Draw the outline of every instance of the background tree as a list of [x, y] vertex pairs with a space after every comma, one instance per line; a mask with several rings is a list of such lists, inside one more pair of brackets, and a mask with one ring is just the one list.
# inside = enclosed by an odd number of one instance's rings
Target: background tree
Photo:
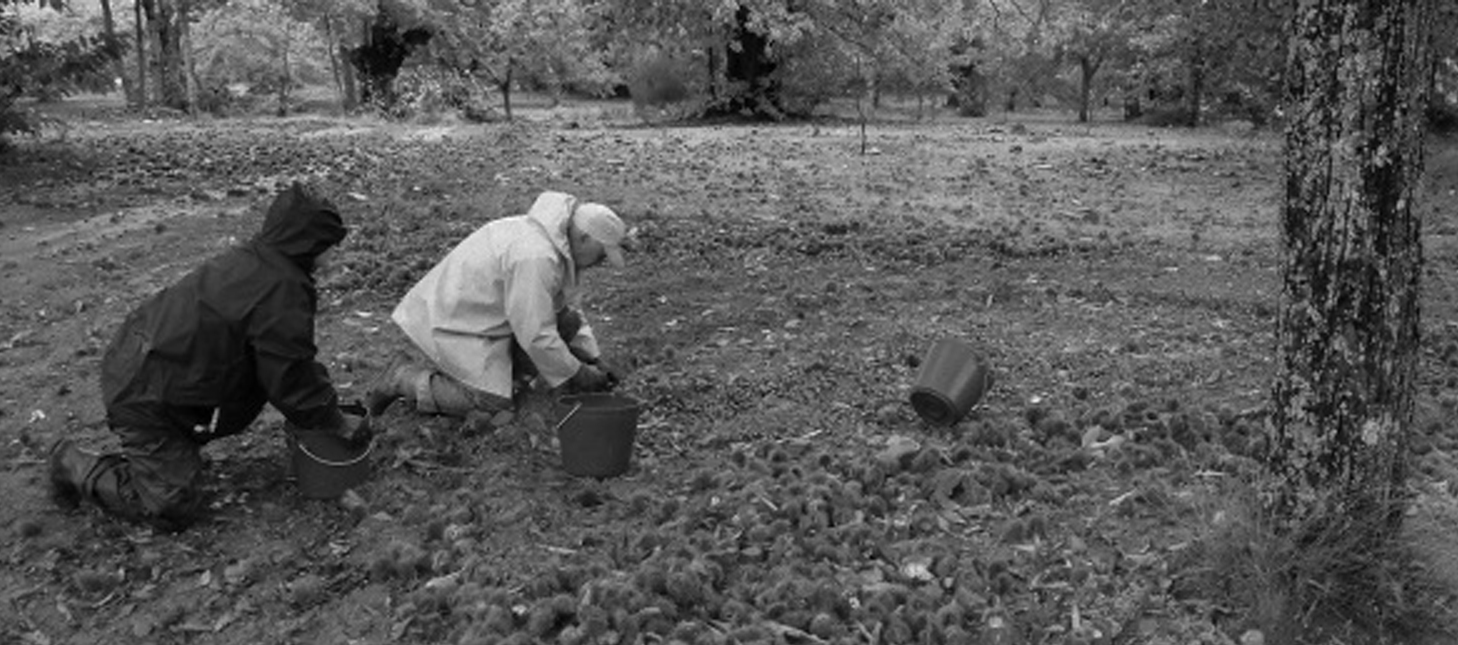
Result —
[[1279, 485], [1271, 501], [1295, 532], [1297, 544], [1306, 545], [1334, 521], [1370, 530], [1371, 548], [1394, 535], [1404, 508], [1407, 432], [1411, 423], [1419, 343], [1419, 292], [1423, 256], [1414, 202], [1424, 163], [1423, 111], [1427, 101], [1433, 0], [1300, 0], [1291, 23], [1290, 61], [1287, 68], [1286, 189], [1281, 222], [1284, 248], [1283, 296], [1278, 323], [1281, 368], [1274, 387], [1268, 466]]
[[188, 0], [137, 0], [140, 6], [148, 27], [152, 30], [152, 47], [156, 84], [159, 99], [163, 105], [176, 109], [187, 110], [191, 108], [187, 94], [186, 68], [183, 41]]
[[1053, 44], [1049, 37], [1053, 21], [1058, 14], [1057, 0], [985, 0], [980, 11], [983, 17], [978, 23], [979, 37], [988, 44], [990, 73], [994, 93], [1001, 96], [1004, 110], [1015, 111], [1022, 102], [1040, 106], [1042, 98], [1048, 95], [1056, 82], [1059, 64]]
[[[810, 21], [807, 31], [812, 34], [823, 32], [833, 37], [828, 46], [844, 50], [844, 58], [854, 61], [856, 80], [861, 91], [870, 93], [873, 106], [878, 106], [882, 90], [892, 90], [916, 96], [920, 105], [928, 94], [944, 94], [951, 89], [952, 48], [962, 33], [961, 15], [956, 6], [937, 1], [917, 0], [858, 0], [853, 2], [840, 2], [804, 5]], [[795, 59], [813, 59], [825, 56], [824, 47], [819, 46], [807, 51], [797, 51]]]
[[325, 76], [319, 64], [327, 59], [326, 45], [310, 23], [296, 18], [293, 12], [301, 5], [277, 0], [233, 0], [227, 4], [207, 13], [197, 27], [199, 43], [196, 54], [202, 81], [213, 92], [227, 92], [226, 86], [238, 83], [248, 84], [254, 90], [273, 91], [277, 101], [276, 113], [281, 116], [288, 112], [290, 91], [300, 84], [300, 79], [317, 82]]
[[36, 9], [48, 12], [61, 12], [68, 6], [61, 0], [0, 0], [0, 153], [9, 148], [8, 135], [35, 132], [38, 126], [36, 118], [18, 107], [16, 101], [23, 97], [55, 98], [88, 86], [95, 87], [100, 83], [109, 83], [99, 72], [107, 68], [120, 52], [120, 43], [102, 33], [93, 35], [69, 31], [49, 36], [38, 36], [34, 27], [28, 27], [21, 19], [20, 9]]
[[487, 79], [500, 94], [506, 117], [510, 120], [512, 113], [511, 95], [513, 87], [520, 85], [548, 90], [555, 102], [565, 88], [573, 87], [596, 93], [605, 93], [616, 80], [607, 67], [604, 51], [594, 45], [591, 29], [595, 21], [581, 0], [439, 0], [432, 4], [433, 12], [431, 19], [439, 36], [430, 47], [436, 59], [457, 74]]
[[1212, 108], [1263, 124], [1275, 109], [1280, 93], [1280, 77], [1286, 39], [1280, 28], [1288, 22], [1290, 0], [1210, 0], [1194, 3], [1171, 0], [1134, 0], [1142, 26], [1131, 40], [1136, 60], [1127, 78], [1129, 93], [1140, 103], [1133, 112], [1137, 115], [1145, 107], [1156, 106], [1176, 115], [1168, 121], [1191, 126], [1202, 124], [1205, 113]]
[[349, 62], [358, 73], [361, 80], [361, 102], [391, 108], [397, 99], [394, 82], [406, 60], [413, 51], [429, 42], [433, 35], [431, 30], [422, 23], [419, 6], [397, 1], [379, 0], [374, 13], [365, 27], [361, 44], [349, 51]]
[[973, 117], [986, 116], [988, 110], [989, 90], [989, 80], [985, 70], [987, 66], [987, 52], [985, 43], [979, 36], [968, 36], [965, 30], [962, 34], [958, 34], [948, 52], [950, 56], [949, 71], [952, 89], [947, 102], [948, 106], [956, 108], [959, 115]]
[[[111, 0], [99, 0], [103, 15], [103, 27], [106, 38], [111, 41], [119, 44], [123, 42], [118, 35], [116, 28], [116, 23]], [[112, 72], [121, 83], [123, 93], [129, 102], [132, 100], [133, 90], [133, 85], [123, 67], [123, 61], [120, 55], [112, 62]]]
[[1071, 64], [1075, 67], [1078, 79], [1077, 105], [1079, 122], [1089, 122], [1096, 77], [1106, 64], [1126, 55], [1131, 46], [1131, 39], [1142, 25], [1137, 9], [1130, 0], [1077, 0], [1066, 5], [1057, 21], [1058, 42], [1056, 58]]
[[621, 35], [619, 42], [639, 43], [661, 51], [688, 52], [705, 67], [704, 81], [690, 85], [704, 94], [704, 113], [774, 119], [806, 113], [830, 97], [869, 94], [874, 102], [879, 89], [889, 87], [921, 96], [950, 88], [954, 44], [962, 37], [961, 4], [918, 0], [804, 0], [746, 0], [712, 3], [684, 3], [667, 0], [600, 0], [593, 5], [605, 16], [604, 28]]

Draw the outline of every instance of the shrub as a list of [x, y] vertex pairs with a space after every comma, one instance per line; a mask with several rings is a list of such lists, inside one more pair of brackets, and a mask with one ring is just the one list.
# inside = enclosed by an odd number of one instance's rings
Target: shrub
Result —
[[1155, 127], [1187, 127], [1194, 124], [1194, 116], [1187, 106], [1157, 106], [1148, 108], [1137, 121], [1142, 124]]
[[632, 69], [628, 83], [628, 87], [636, 113], [646, 119], [647, 115], [679, 107], [692, 97], [692, 93], [686, 80], [687, 74], [686, 66], [666, 53], [655, 52], [642, 58]]
[[[36, 134], [41, 125], [36, 115], [18, 107], [15, 102], [18, 97], [29, 96], [52, 101], [79, 89], [89, 89], [96, 86], [99, 71], [120, 53], [119, 43], [99, 37], [84, 36], [75, 40], [64, 42], [30, 42], [24, 47], [7, 46], [0, 58], [0, 153], [8, 148], [7, 136], [14, 134]], [[19, 33], [19, 23], [8, 16], [0, 15], [0, 40]]]
[[198, 89], [196, 106], [198, 110], [220, 117], [247, 114], [256, 109], [262, 100], [258, 93], [251, 90], [239, 92], [220, 82], [205, 83]]
[[13, 145], [10, 141], [8, 135], [16, 134], [35, 135], [38, 130], [35, 120], [29, 111], [22, 110], [10, 102], [0, 99], [0, 155], [6, 154], [12, 149]]
[[385, 109], [387, 116], [400, 119], [413, 118], [438, 121], [444, 114], [455, 114], [474, 122], [480, 122], [494, 120], [494, 112], [485, 103], [485, 92], [474, 77], [437, 66], [421, 66], [404, 70], [393, 84], [397, 94], [396, 100]]

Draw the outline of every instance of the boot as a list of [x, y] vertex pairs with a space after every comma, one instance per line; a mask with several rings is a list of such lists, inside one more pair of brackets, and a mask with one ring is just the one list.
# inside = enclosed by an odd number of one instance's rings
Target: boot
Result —
[[51, 486], [51, 497], [56, 504], [64, 508], [71, 509], [77, 508], [86, 494], [87, 481], [99, 463], [99, 456], [80, 450], [70, 439], [61, 439], [54, 443], [49, 454], [49, 478]]
[[416, 382], [422, 369], [402, 361], [397, 361], [387, 368], [370, 387], [366, 394], [366, 407], [370, 417], [379, 417], [396, 401], [402, 398], [413, 399], [416, 393]]

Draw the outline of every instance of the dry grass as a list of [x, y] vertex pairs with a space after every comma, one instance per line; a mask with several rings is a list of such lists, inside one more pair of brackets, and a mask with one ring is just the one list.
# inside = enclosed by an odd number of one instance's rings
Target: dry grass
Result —
[[1227, 633], [1261, 632], [1266, 643], [1440, 643], [1458, 636], [1452, 627], [1458, 617], [1450, 603], [1458, 584], [1458, 549], [1451, 543], [1452, 528], [1458, 525], [1458, 505], [1449, 499], [1426, 496], [1415, 501], [1398, 538], [1393, 540], [1379, 517], [1385, 513], [1322, 513], [1307, 517], [1285, 531], [1261, 502], [1261, 485], [1244, 482], [1227, 485], [1204, 499], [1200, 534], [1184, 565], [1182, 581], [1192, 596], [1208, 599], [1236, 623]]

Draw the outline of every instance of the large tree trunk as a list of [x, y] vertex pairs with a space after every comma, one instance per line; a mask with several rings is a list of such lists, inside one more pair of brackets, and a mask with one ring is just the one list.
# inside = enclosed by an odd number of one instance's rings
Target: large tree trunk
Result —
[[1283, 298], [1277, 327], [1281, 366], [1274, 388], [1268, 466], [1281, 486], [1274, 498], [1276, 510], [1288, 519], [1341, 516], [1385, 528], [1377, 534], [1389, 537], [1400, 521], [1406, 468], [1407, 430], [1411, 422], [1418, 355], [1420, 271], [1423, 259], [1414, 202], [1423, 167], [1423, 110], [1427, 101], [1425, 75], [1431, 60], [1426, 30], [1432, 21], [1432, 0], [1301, 0], [1293, 22], [1287, 73], [1286, 183], [1282, 227], [1285, 250]]

